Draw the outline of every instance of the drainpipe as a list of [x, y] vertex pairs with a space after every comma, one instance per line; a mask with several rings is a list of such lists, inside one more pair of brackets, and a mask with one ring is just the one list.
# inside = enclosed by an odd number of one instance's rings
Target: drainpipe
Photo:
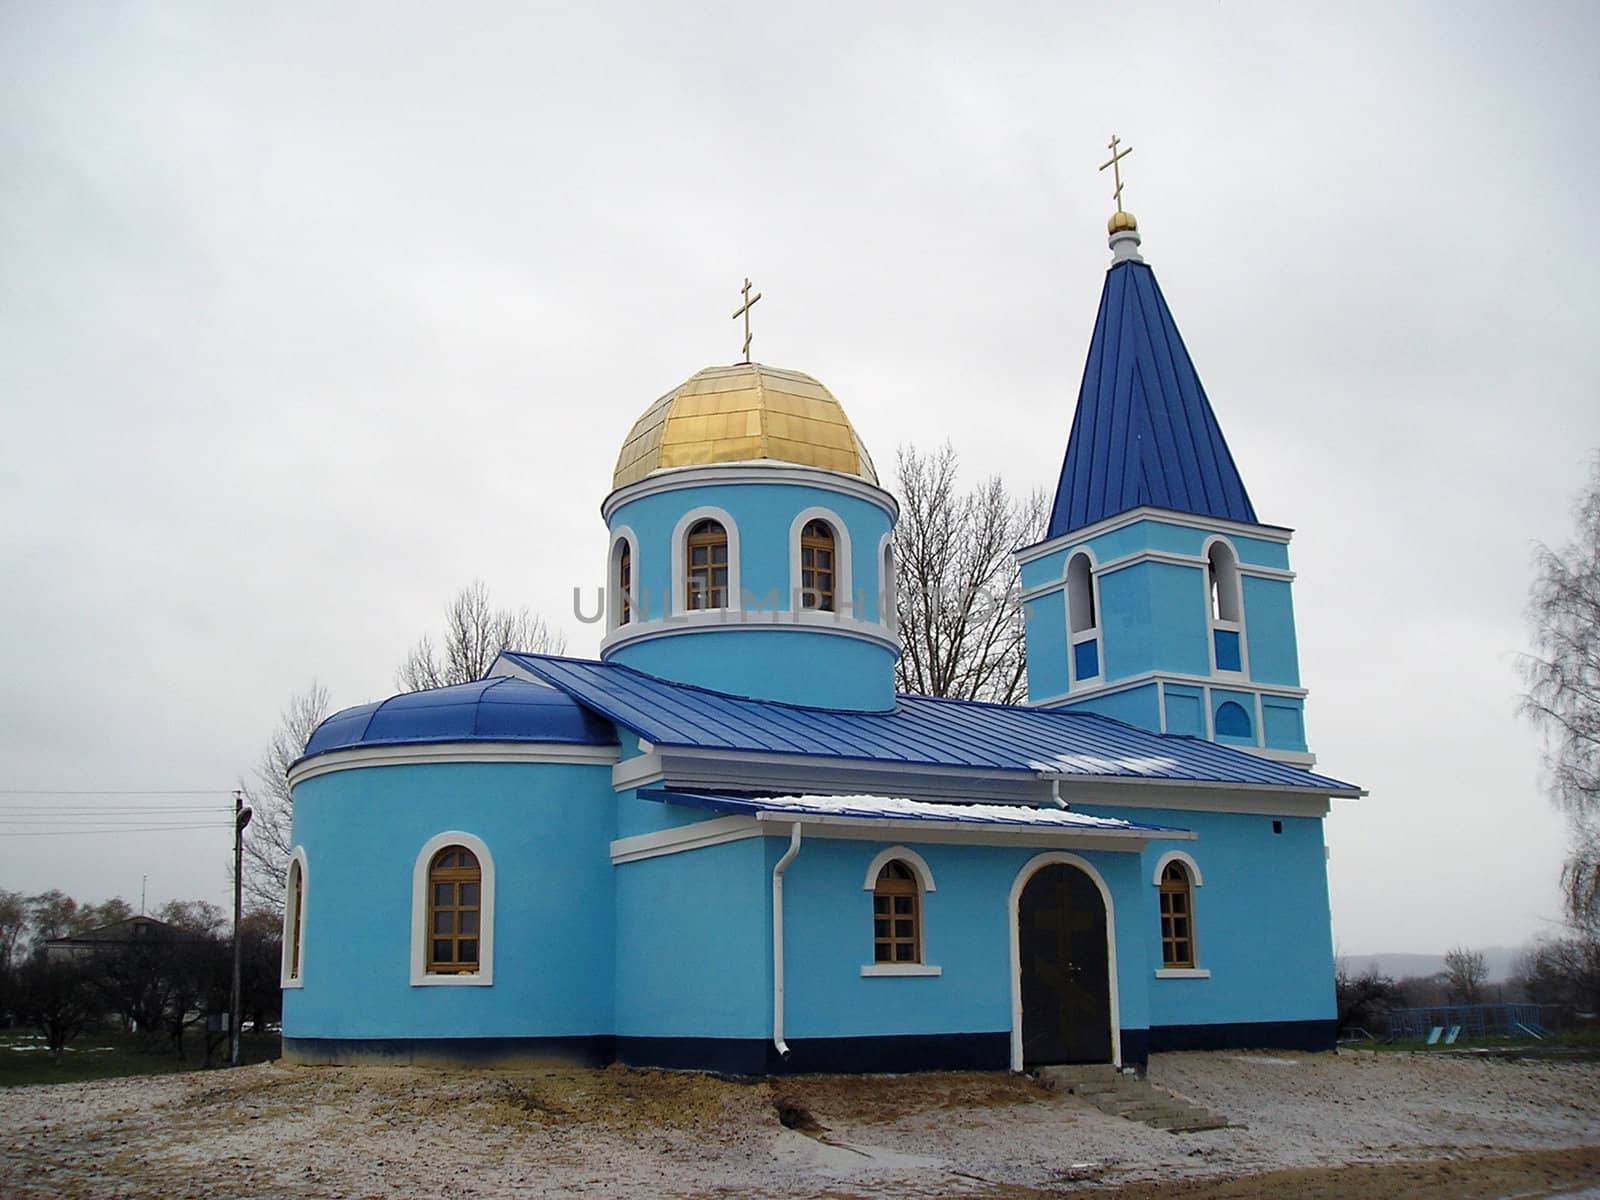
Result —
[[1061, 797], [1061, 781], [1060, 777], [1051, 778], [1051, 800], [1054, 805], [1064, 810], [1069, 809], [1069, 804]]
[[799, 852], [801, 843], [801, 824], [797, 822], [791, 826], [790, 846], [774, 867], [772, 882], [773, 928], [772, 936], [773, 956], [773, 1043], [781, 1059], [788, 1060], [791, 1051], [784, 1039], [784, 966], [783, 943], [784, 922], [783, 905], [783, 876], [788, 866]]

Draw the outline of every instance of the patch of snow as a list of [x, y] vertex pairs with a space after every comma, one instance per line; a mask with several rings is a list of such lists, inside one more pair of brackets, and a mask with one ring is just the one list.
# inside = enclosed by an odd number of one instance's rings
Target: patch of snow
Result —
[[834, 796], [810, 795], [792, 795], [759, 799], [752, 802], [767, 810], [820, 815], [902, 818], [916, 820], [1090, 829], [1134, 830], [1141, 827], [1126, 820], [1097, 816], [1055, 808], [1038, 808], [1022, 805], [947, 803], [868, 795]]

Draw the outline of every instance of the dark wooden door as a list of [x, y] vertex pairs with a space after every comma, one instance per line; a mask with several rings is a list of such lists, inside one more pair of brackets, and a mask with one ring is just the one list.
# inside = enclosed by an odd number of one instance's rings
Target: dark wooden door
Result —
[[1112, 1048], [1106, 911], [1099, 889], [1084, 871], [1066, 864], [1052, 864], [1037, 871], [1026, 883], [1018, 906], [1024, 1065], [1111, 1062]]

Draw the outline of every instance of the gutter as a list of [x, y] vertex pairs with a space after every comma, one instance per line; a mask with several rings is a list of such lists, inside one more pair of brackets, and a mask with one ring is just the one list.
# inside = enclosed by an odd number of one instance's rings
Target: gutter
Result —
[[780, 1059], [787, 1060], [791, 1052], [784, 1038], [784, 966], [783, 943], [784, 921], [783, 898], [783, 876], [788, 866], [799, 853], [802, 834], [800, 821], [791, 824], [789, 848], [774, 866], [772, 882], [773, 925], [772, 942], [773, 966], [773, 1042]]

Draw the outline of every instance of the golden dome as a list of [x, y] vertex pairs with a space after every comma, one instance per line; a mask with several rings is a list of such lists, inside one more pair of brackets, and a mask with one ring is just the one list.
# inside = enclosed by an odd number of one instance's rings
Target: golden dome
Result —
[[836, 398], [819, 382], [803, 373], [750, 363], [705, 368], [652, 404], [634, 425], [620, 452], [614, 474], [614, 489], [636, 482], [657, 469], [760, 460], [775, 460], [856, 476], [877, 485], [874, 466]]
[[1137, 231], [1137, 223], [1133, 214], [1119, 209], [1108, 221], [1108, 234], [1115, 234], [1123, 230]]

